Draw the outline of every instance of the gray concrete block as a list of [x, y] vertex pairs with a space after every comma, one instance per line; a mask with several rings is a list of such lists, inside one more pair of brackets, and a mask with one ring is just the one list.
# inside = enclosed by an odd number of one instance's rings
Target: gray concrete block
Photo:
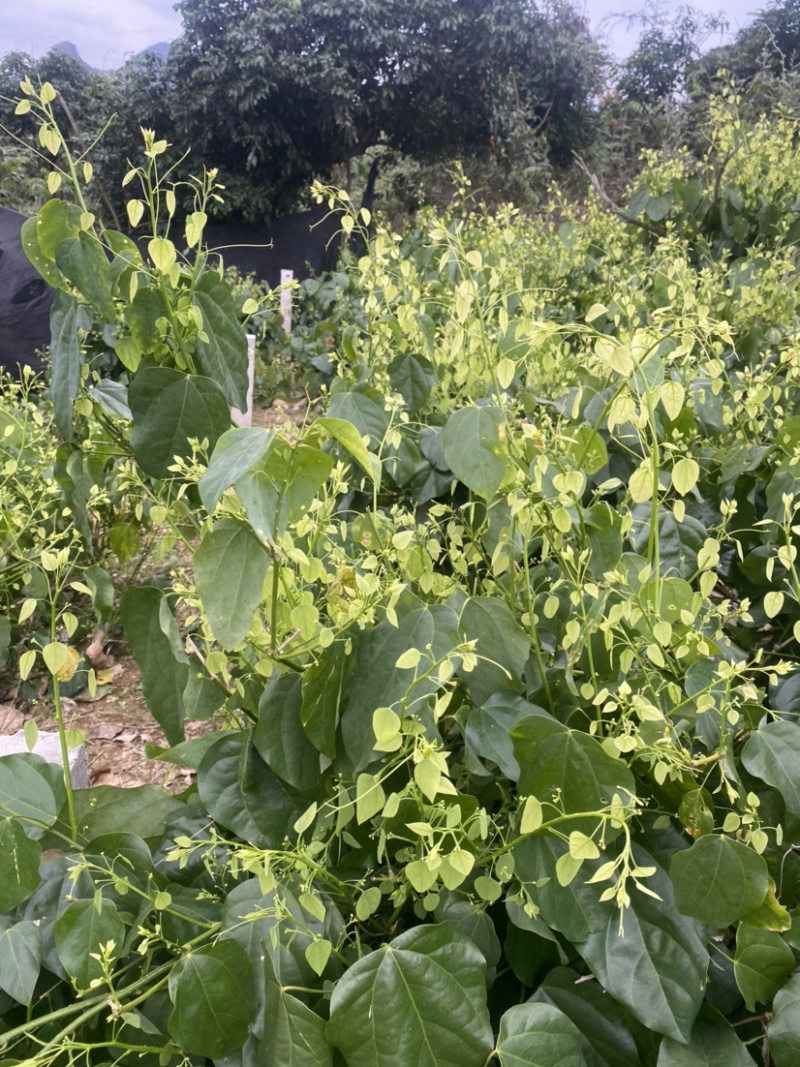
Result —
[[[69, 749], [69, 765], [73, 788], [90, 788], [89, 766], [86, 746], [82, 744], [76, 748]], [[40, 756], [48, 762], [63, 766], [59, 735], [55, 732], [39, 732], [33, 753]], [[13, 734], [0, 738], [0, 756], [29, 752], [22, 729]]]

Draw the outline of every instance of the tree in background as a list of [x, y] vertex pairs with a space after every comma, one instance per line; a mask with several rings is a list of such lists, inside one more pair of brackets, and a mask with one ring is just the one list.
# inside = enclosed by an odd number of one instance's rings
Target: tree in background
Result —
[[332, 167], [381, 144], [420, 159], [452, 159], [473, 154], [502, 156], [521, 143], [520, 133], [534, 132], [544, 137], [554, 159], [562, 163], [591, 136], [592, 98], [600, 87], [602, 66], [599, 48], [570, 4], [556, 3], [540, 8], [529, 0], [431, 0], [338, 0], [184, 0], [178, 6], [184, 20], [184, 35], [173, 44], [168, 63], [177, 136], [203, 159], [224, 165], [228, 199], [234, 209], [253, 217], [290, 205], [314, 175], [327, 174]]

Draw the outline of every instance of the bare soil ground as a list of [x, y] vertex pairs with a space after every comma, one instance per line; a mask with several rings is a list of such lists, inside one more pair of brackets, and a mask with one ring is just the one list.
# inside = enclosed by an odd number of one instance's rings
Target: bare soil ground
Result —
[[[85, 690], [74, 699], [62, 699], [66, 727], [84, 731], [92, 785], [137, 786], [143, 784], [163, 785], [173, 792], [180, 792], [190, 784], [194, 772], [145, 758], [145, 743], [150, 742], [167, 748], [166, 738], [147, 708], [141, 689], [139, 668], [131, 658], [125, 656], [113, 667], [114, 677], [110, 684], [99, 687], [94, 699]], [[25, 720], [33, 719], [41, 731], [56, 731], [57, 727], [51, 702], [44, 700], [37, 704], [28, 703], [18, 708], [11, 705], [0, 705], [0, 734], [11, 734], [23, 728]], [[187, 721], [185, 727], [187, 738], [195, 737], [214, 728], [212, 723]]]

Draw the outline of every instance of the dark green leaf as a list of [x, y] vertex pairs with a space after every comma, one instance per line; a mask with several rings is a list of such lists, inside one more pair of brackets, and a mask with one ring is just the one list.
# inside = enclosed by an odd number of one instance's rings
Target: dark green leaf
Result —
[[280, 440], [264, 459], [236, 481], [236, 492], [245, 508], [249, 522], [259, 539], [277, 542], [290, 521], [297, 521], [303, 516], [319, 488], [331, 472], [334, 462], [333, 458], [316, 448], [303, 444], [294, 445]]
[[317, 662], [307, 669], [302, 678], [302, 691], [301, 720], [306, 734], [318, 750], [331, 759], [336, 756], [335, 735], [340, 713], [343, 693], [351, 678], [357, 659], [355, 650], [346, 655], [346, 641], [338, 640], [322, 651]]
[[268, 982], [265, 1014], [270, 1023], [266, 1026], [262, 1047], [264, 1067], [333, 1067], [333, 1047], [327, 1042], [325, 1021], [299, 1000], [281, 988], [277, 982]]
[[353, 964], [335, 986], [331, 998], [331, 1016], [327, 1031], [328, 1039], [341, 1050], [349, 1067], [392, 1067], [401, 1063], [414, 1063], [415, 1067], [483, 1067], [493, 1043], [486, 1002], [484, 957], [472, 943], [446, 924], [413, 928]]
[[232, 485], [255, 464], [262, 459], [271, 446], [274, 438], [274, 431], [261, 428], [242, 427], [228, 430], [219, 438], [205, 474], [198, 484], [198, 488], [203, 505], [209, 513], [213, 511], [223, 492]]
[[505, 425], [505, 416], [498, 407], [467, 407], [454, 412], [449, 418], [443, 433], [444, 456], [448, 466], [470, 490], [488, 499], [499, 489], [506, 468], [506, 456], [501, 441], [501, 430]]
[[146, 839], [159, 836], [163, 833], [166, 822], [177, 813], [181, 813], [186, 809], [181, 802], [159, 787], [150, 785], [133, 787], [98, 786], [78, 793], [75, 798], [76, 815], [79, 831], [87, 841], [109, 834], [124, 833]]
[[674, 889], [676, 906], [681, 913], [718, 928], [724, 928], [743, 917], [762, 903], [769, 889], [769, 876], [766, 862], [750, 848], [727, 837], [706, 834], [695, 841], [691, 848], [679, 852], [674, 856], [670, 868], [670, 876]]
[[0, 822], [0, 912], [8, 912], [31, 896], [40, 881], [39, 868], [42, 856], [42, 850], [38, 843], [27, 836], [22, 824], [16, 818], [2, 818]]
[[498, 598], [481, 597], [468, 599], [460, 611], [460, 632], [469, 640], [477, 639], [475, 650], [479, 660], [471, 672], [458, 671], [475, 704], [482, 705], [501, 690], [522, 690], [521, 676], [530, 653], [530, 639], [519, 625], [505, 602]]
[[40, 928], [33, 921], [23, 921], [16, 923], [0, 934], [0, 988], [20, 1004], [31, 1005], [35, 987], [41, 968], [42, 940]]
[[[641, 847], [634, 847], [634, 858], [640, 867], [656, 866], [656, 873], [646, 880], [647, 887], [659, 896], [660, 901], [631, 887], [631, 905], [621, 913], [611, 901], [603, 905], [605, 920], [603, 928], [592, 916], [593, 930], [584, 942], [576, 946], [602, 985], [649, 1029], [672, 1037], [679, 1041], [687, 1041], [704, 994], [709, 959], [700, 925], [680, 915], [674, 905], [671, 883], [662, 868]], [[597, 893], [603, 886], [583, 886]], [[620, 917], [624, 929], [620, 935]], [[552, 916], [545, 915], [552, 926]]]
[[149, 367], [138, 372], [129, 388], [128, 397], [134, 423], [131, 435], [131, 445], [136, 461], [145, 472], [157, 478], [169, 478], [175, 455], [186, 460], [192, 456], [189, 438], [206, 441], [210, 453], [219, 438], [231, 425], [229, 408], [219, 386], [208, 378], [184, 375], [166, 367]]
[[115, 317], [115, 306], [112, 297], [113, 280], [109, 262], [99, 241], [92, 234], [82, 231], [75, 237], [69, 238], [61, 242], [56, 251], [56, 263], [60, 271], [75, 287], [86, 301], [107, 321], [113, 321]]
[[[416, 648], [423, 652], [431, 644], [434, 657], [438, 658], [454, 647], [457, 624], [455, 613], [443, 607], [437, 614], [424, 606], [414, 609], [400, 619], [398, 628], [385, 621], [362, 635], [352, 682], [348, 687], [349, 705], [343, 713], [341, 723], [345, 748], [357, 771], [371, 763], [375, 741], [372, 725], [373, 711], [379, 707], [390, 707], [403, 698], [409, 686], [413, 686], [408, 699], [416, 706], [419, 701], [437, 689], [437, 684], [429, 679], [414, 684], [415, 668], [397, 668], [396, 662], [407, 649]], [[416, 673], [424, 673], [424, 665]]]
[[300, 675], [292, 674], [279, 677], [266, 688], [259, 701], [259, 718], [255, 736], [255, 745], [264, 760], [277, 775], [292, 786], [302, 792], [313, 790], [320, 782], [320, 754], [305, 733], [301, 719], [302, 692]]
[[204, 755], [198, 773], [198, 785], [201, 798], [212, 817], [250, 843], [263, 848], [279, 848], [286, 837], [293, 837], [292, 827], [308, 805], [297, 792], [277, 778], [263, 761], [247, 736], [238, 732], [219, 739]]
[[758, 1002], [769, 1008], [773, 998], [795, 966], [794, 956], [790, 947], [779, 933], [741, 923], [737, 929], [736, 952], [734, 958], [734, 970], [736, 981], [750, 1011], [754, 1011]]
[[56, 424], [66, 441], [72, 440], [72, 404], [80, 389], [80, 372], [82, 360], [78, 328], [78, 306], [74, 298], [57, 290], [50, 312], [50, 328], [51, 338], [50, 349], [52, 365], [50, 394], [53, 402]]
[[580, 1067], [585, 1067], [586, 1062], [582, 1053], [580, 1033], [573, 1023], [555, 1006], [544, 1003], [530, 1003], [516, 1005], [507, 1010], [501, 1019], [497, 1047], [497, 1051], [501, 1067]]
[[770, 1055], [776, 1067], [795, 1067], [800, 1061], [800, 975], [794, 974], [786, 985], [775, 994], [773, 1005], [773, 1009], [768, 1028], [768, 1038]]
[[182, 1050], [188, 1054], [217, 1059], [233, 1052], [244, 1044], [256, 1013], [256, 1003], [253, 995], [250, 960], [238, 944], [229, 939], [194, 951], [180, 960], [169, 974], [169, 990], [174, 1009], [168, 1020], [169, 1033]]
[[751, 734], [742, 752], [742, 761], [748, 772], [780, 792], [788, 811], [800, 817], [800, 726], [791, 721], [781, 720], [766, 723]]
[[151, 354], [162, 339], [156, 325], [158, 319], [167, 319], [169, 311], [166, 299], [161, 289], [155, 285], [148, 285], [138, 288], [132, 301], [125, 305], [125, 319], [135, 343], [143, 355]]
[[449, 922], [456, 930], [468, 938], [479, 948], [485, 959], [488, 967], [494, 967], [499, 963], [502, 955], [502, 948], [493, 921], [485, 910], [477, 907], [469, 901], [460, 899], [455, 893], [445, 892], [440, 894], [441, 901], [434, 914], [438, 922]]
[[588, 1067], [641, 1067], [638, 1052], [619, 1005], [594, 981], [587, 982], [576, 972], [566, 967], [559, 967], [549, 972], [532, 999], [546, 1001], [553, 1004], [576, 1025], [583, 1038], [583, 1053]]
[[662, 1042], [656, 1067], [752, 1067], [753, 1061], [744, 1045], [719, 1012], [709, 1005], [704, 1005], [694, 1024], [688, 1045], [666, 1036]]
[[261, 602], [262, 590], [269, 569], [270, 559], [265, 549], [247, 527], [233, 520], [225, 520], [204, 536], [194, 555], [195, 579], [208, 621], [217, 640], [226, 649], [231, 649], [242, 643], [250, 628], [254, 614]]
[[100, 961], [91, 957], [101, 954], [101, 947], [113, 941], [115, 946], [111, 957], [119, 957], [125, 937], [125, 927], [113, 903], [105, 899], [99, 911], [93, 899], [73, 900], [54, 925], [54, 936], [59, 958], [64, 968], [79, 990], [88, 990], [93, 979], [103, 977]]
[[409, 412], [415, 414], [423, 408], [434, 385], [434, 376], [432, 364], [424, 357], [408, 353], [400, 353], [392, 360], [387, 369], [393, 391], [401, 394]]
[[[14, 754], [0, 758], [0, 816], [15, 816], [25, 824], [28, 836], [38, 838], [43, 835], [45, 827], [51, 826], [56, 822], [64, 794], [63, 783], [58, 798], [54, 793], [46, 763], [41, 757], [30, 754]], [[43, 824], [40, 828], [36, 823]]]
[[[636, 791], [636, 782], [625, 762], [610, 756], [595, 738], [576, 730], [552, 732], [537, 747], [523, 731], [528, 720], [512, 730], [515, 755], [520, 767], [518, 788], [521, 795], [533, 795], [542, 802], [547, 802], [553, 793], [559, 792], [559, 805], [567, 814], [596, 811], [609, 805], [616, 793], [625, 803]], [[569, 828], [591, 835], [597, 829], [597, 819], [589, 818], [570, 822]], [[615, 831], [607, 826], [605, 832], [607, 841], [615, 837]], [[552, 722], [543, 718], [542, 729], [552, 730]]]
[[87, 389], [87, 395], [92, 401], [96, 402], [104, 413], [114, 418], [129, 420], [133, 417], [127, 402], [128, 389], [124, 384], [110, 379], [104, 379]]
[[55, 265], [53, 259], [45, 255], [39, 244], [38, 237], [38, 221], [36, 216], [28, 219], [22, 225], [20, 235], [22, 247], [29, 261], [49, 285], [54, 288], [66, 290], [68, 284]]
[[512, 739], [509, 732], [522, 718], [547, 713], [510, 691], [499, 691], [489, 698], [482, 707], [469, 709], [466, 713], [465, 737], [477, 756], [496, 763], [501, 773], [515, 782], [519, 775], [519, 766], [514, 756]]
[[125, 591], [120, 604], [120, 616], [126, 637], [142, 675], [142, 691], [150, 711], [161, 726], [170, 745], [176, 745], [184, 739], [183, 724], [185, 714], [183, 695], [189, 676], [189, 667], [185, 659], [177, 659], [175, 653], [179, 639], [176, 625], [169, 611], [164, 614], [162, 609], [166, 602], [163, 593], [155, 587], [130, 587]]
[[[370, 387], [363, 386], [347, 391], [340, 391], [332, 395], [326, 411], [326, 418], [339, 419], [348, 422], [354, 426], [361, 437], [369, 436], [368, 448], [376, 453], [389, 426], [389, 417], [384, 406], [384, 399], [378, 391]], [[371, 474], [371, 469], [367, 466], [366, 471]], [[328, 423], [328, 428], [333, 431]]]
[[80, 231], [81, 209], [77, 206], [58, 199], [53, 199], [44, 204], [36, 218], [36, 228], [37, 241], [42, 253], [51, 261], [55, 261], [57, 249], [64, 239], [76, 237]]
[[215, 271], [204, 272], [194, 287], [193, 298], [195, 305], [201, 309], [203, 320], [203, 332], [208, 340], [199, 337], [197, 343], [197, 353], [203, 374], [217, 383], [231, 406], [242, 412], [246, 410], [249, 383], [247, 341], [228, 283]]

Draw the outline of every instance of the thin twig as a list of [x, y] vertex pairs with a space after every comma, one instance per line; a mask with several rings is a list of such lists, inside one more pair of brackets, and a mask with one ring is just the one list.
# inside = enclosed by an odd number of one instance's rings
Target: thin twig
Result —
[[579, 168], [587, 178], [601, 201], [609, 211], [621, 218], [627, 223], [636, 226], [657, 237], [662, 238], [666, 236], [666, 230], [660, 227], [656, 227], [646, 223], [630, 215], [626, 211], [613, 201], [603, 188], [597, 176], [590, 171], [582, 158], [577, 153], [572, 152]]

